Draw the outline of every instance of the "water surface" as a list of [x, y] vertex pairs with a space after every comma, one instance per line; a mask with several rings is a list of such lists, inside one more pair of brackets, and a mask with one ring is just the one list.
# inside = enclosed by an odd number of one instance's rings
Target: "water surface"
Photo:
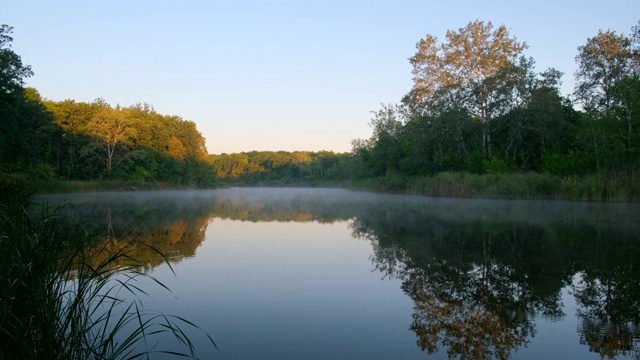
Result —
[[[561, 359], [638, 358], [640, 354], [640, 206], [632, 204], [454, 199], [375, 194], [329, 189], [292, 189], [250, 188], [201, 191], [141, 192], [58, 195], [45, 198], [52, 203], [70, 202], [73, 218], [103, 225], [115, 246], [132, 246], [136, 257], [143, 260], [147, 271], [171, 288], [172, 293], [147, 283], [150, 296], [148, 307], [191, 319], [212, 335], [225, 359], [371, 359], [466, 358]], [[193, 340], [205, 350], [204, 358], [221, 356], [196, 335]], [[175, 275], [157, 254], [149, 250], [145, 243], [163, 252], [170, 259]]]

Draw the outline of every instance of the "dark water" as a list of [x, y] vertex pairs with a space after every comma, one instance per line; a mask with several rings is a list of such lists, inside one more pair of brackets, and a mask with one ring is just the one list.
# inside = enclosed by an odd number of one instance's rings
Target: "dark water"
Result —
[[[361, 193], [342, 190], [253, 188], [189, 192], [137, 192], [47, 196], [52, 203], [70, 202], [73, 218], [103, 225], [116, 245], [132, 244], [133, 255], [144, 262], [146, 270], [169, 287], [172, 294], [152, 283], [142, 284], [150, 295], [147, 307], [191, 319], [211, 335], [222, 352], [216, 352], [195, 334], [194, 342], [203, 349], [202, 358], [247, 359], [373, 359], [466, 358], [561, 359], [640, 358], [640, 205], [619, 204], [451, 199]], [[159, 255], [144, 245], [152, 245], [170, 259], [175, 275]]]

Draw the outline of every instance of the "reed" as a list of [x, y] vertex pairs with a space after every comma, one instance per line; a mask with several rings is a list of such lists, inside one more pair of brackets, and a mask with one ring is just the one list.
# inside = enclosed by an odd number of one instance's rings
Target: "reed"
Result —
[[431, 176], [412, 179], [409, 186], [409, 191], [434, 196], [471, 197], [520, 199], [556, 199], [561, 197], [561, 179], [552, 175], [535, 173], [489, 174], [482, 175], [467, 173], [452, 173], [444, 172]]
[[57, 193], [97, 192], [112, 191], [143, 190], [159, 190], [176, 188], [176, 186], [168, 183], [158, 182], [150, 182], [134, 180], [109, 180], [89, 181], [67, 180], [46, 180], [36, 182], [39, 192], [50, 194]]
[[[141, 277], [153, 279], [157, 285], [166, 288], [163, 284], [142, 271], [143, 266], [129, 256], [126, 248], [110, 253], [105, 246], [95, 246], [101, 243], [103, 232], [76, 224], [70, 226], [61, 217], [61, 209], [32, 205], [29, 187], [12, 179], [0, 178], [0, 208], [0, 359], [143, 359], [158, 354], [197, 358], [196, 350], [186, 331], [203, 331], [194, 324], [185, 319], [148, 310], [144, 306], [145, 291], [140, 285]], [[205, 333], [213, 349], [217, 349], [215, 342]], [[115, 267], [126, 259], [127, 267]], [[165, 341], [168, 334], [174, 341]]]
[[400, 192], [432, 196], [519, 199], [575, 200], [582, 201], [618, 201], [635, 202], [640, 201], [640, 172], [619, 174], [574, 176], [564, 177], [543, 173], [515, 173], [477, 174], [461, 172], [443, 172], [428, 176], [406, 177], [395, 174], [355, 184], [356, 188], [367, 188], [372, 190], [388, 192]]

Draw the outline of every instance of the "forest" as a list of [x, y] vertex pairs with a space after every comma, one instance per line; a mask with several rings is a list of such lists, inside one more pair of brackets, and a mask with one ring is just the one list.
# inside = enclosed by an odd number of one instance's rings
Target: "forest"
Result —
[[230, 154], [207, 154], [204, 138], [194, 123], [179, 116], [158, 114], [150, 104], [143, 103], [127, 106], [113, 106], [99, 98], [90, 103], [71, 100], [55, 101], [44, 99], [36, 89], [25, 87], [25, 80], [34, 73], [11, 48], [12, 28], [4, 24], [0, 30], [0, 173], [24, 176], [46, 183], [65, 181], [120, 182], [124, 184], [162, 184], [166, 187], [211, 187], [229, 185], [283, 185], [350, 186], [386, 191], [401, 191], [434, 195], [565, 198], [595, 200], [639, 200], [640, 194], [640, 22], [627, 34], [601, 30], [577, 49], [574, 93], [564, 96], [560, 93], [563, 73], [553, 67], [537, 73], [534, 59], [524, 56], [528, 45], [512, 36], [506, 26], [476, 20], [459, 29], [448, 30], [444, 42], [429, 34], [417, 43], [415, 53], [411, 58], [413, 87], [395, 104], [384, 104], [372, 114], [370, 139], [353, 139], [350, 153], [298, 151], [252, 151]]
[[448, 31], [444, 43], [429, 34], [417, 44], [417, 51], [410, 61], [413, 68], [413, 87], [403, 98], [400, 104], [385, 105], [373, 114], [371, 139], [353, 141], [353, 152], [365, 162], [370, 176], [389, 177], [422, 176], [448, 172], [465, 172], [475, 174], [526, 173], [546, 174], [561, 178], [589, 177], [601, 183], [601, 189], [615, 185], [626, 190], [628, 195], [637, 196], [640, 166], [640, 24], [634, 27], [629, 36], [601, 30], [578, 49], [575, 91], [570, 97], [563, 97], [559, 90], [563, 73], [553, 68], [538, 73], [534, 72], [534, 60], [523, 55], [527, 45], [511, 36], [504, 25], [496, 28], [490, 23], [475, 21], [456, 31]]

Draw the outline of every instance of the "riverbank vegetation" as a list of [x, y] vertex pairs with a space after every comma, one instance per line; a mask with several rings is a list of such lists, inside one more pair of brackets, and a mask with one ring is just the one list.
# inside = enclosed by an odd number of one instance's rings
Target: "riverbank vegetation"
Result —
[[429, 34], [419, 41], [410, 62], [413, 68], [413, 86], [399, 103], [384, 105], [372, 114], [370, 138], [353, 140], [351, 153], [324, 151], [252, 151], [230, 154], [207, 154], [204, 139], [193, 122], [174, 115], [160, 115], [148, 103], [113, 107], [100, 98], [90, 103], [71, 100], [55, 101], [45, 99], [33, 88], [24, 88], [24, 79], [34, 74], [11, 49], [11, 26], [1, 27], [0, 58], [3, 70], [0, 99], [0, 173], [29, 178], [44, 192], [53, 192], [183, 188], [208, 188], [220, 186], [335, 186], [391, 192], [405, 192], [438, 196], [565, 199], [608, 201], [638, 201], [640, 172], [640, 23], [627, 35], [601, 30], [578, 49], [575, 91], [565, 97], [559, 92], [563, 74], [555, 68], [536, 71], [534, 59], [524, 56], [528, 45], [511, 35], [506, 27], [476, 20], [457, 30], [448, 31], [444, 42]]
[[511, 36], [505, 26], [494, 28], [490, 22], [474, 21], [463, 28], [448, 31], [443, 43], [430, 34], [418, 42], [416, 54], [409, 59], [413, 69], [413, 86], [399, 104], [384, 105], [374, 113], [370, 124], [373, 132], [369, 139], [353, 140], [353, 154], [364, 163], [368, 178], [379, 178], [384, 188], [443, 195], [558, 198], [637, 201], [640, 169], [640, 24], [633, 28], [629, 36], [609, 31], [601, 31], [578, 48], [575, 92], [569, 97], [561, 96], [559, 89], [562, 73], [552, 68], [536, 73], [533, 60], [523, 54], [526, 44]]
[[[145, 270], [146, 265], [133, 257], [129, 246], [122, 246], [114, 250], [109, 245], [108, 233], [77, 223], [63, 216], [60, 207], [52, 208], [31, 202], [31, 189], [11, 178], [0, 177], [0, 185], [3, 190], [0, 194], [0, 359], [134, 359], [160, 353], [195, 358], [196, 351], [185, 329], [195, 327], [192, 323], [182, 318], [155, 312], [145, 307], [145, 290], [140, 286], [144, 279], [155, 281]], [[176, 341], [167, 342], [167, 334]], [[209, 338], [213, 350], [216, 344]]]

